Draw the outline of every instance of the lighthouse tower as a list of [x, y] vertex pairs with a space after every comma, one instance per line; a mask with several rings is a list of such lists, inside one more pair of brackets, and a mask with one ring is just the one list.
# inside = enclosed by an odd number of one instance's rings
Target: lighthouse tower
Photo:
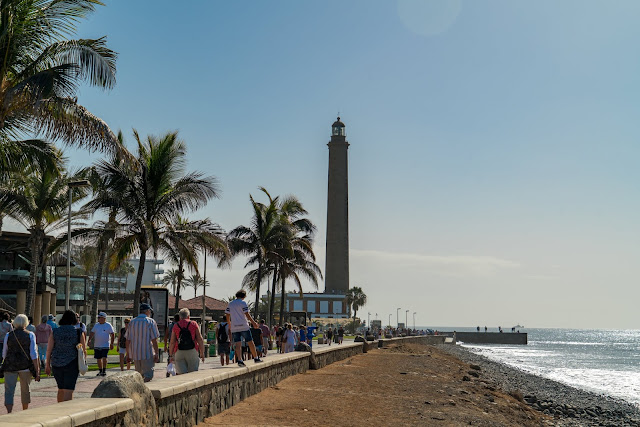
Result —
[[328, 144], [329, 150], [328, 185], [327, 216], [326, 247], [325, 290], [326, 294], [345, 294], [349, 288], [349, 244], [348, 221], [348, 157], [347, 153], [349, 144], [346, 140], [345, 124], [338, 118], [332, 125], [331, 139]]

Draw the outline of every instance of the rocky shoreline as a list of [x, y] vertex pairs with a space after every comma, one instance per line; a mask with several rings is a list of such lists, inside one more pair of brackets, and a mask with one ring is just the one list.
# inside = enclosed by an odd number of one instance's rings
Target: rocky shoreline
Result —
[[544, 378], [517, 369], [491, 360], [481, 355], [476, 354], [461, 346], [440, 345], [439, 348], [480, 369], [484, 377], [494, 381], [501, 389], [526, 403], [534, 409], [553, 417], [558, 426], [640, 426], [640, 409], [632, 404], [622, 400], [581, 390]]

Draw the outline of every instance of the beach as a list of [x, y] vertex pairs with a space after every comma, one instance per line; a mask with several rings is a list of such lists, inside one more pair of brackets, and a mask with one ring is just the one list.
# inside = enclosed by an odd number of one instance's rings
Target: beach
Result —
[[342, 426], [375, 425], [450, 425], [523, 426], [556, 425], [563, 426], [640, 425], [640, 413], [636, 407], [623, 401], [582, 391], [556, 382], [523, 372], [472, 353], [457, 345], [430, 346], [415, 344], [398, 344], [332, 364], [322, 369], [291, 377], [274, 386], [207, 420], [205, 425], [299, 425], [331, 425]]

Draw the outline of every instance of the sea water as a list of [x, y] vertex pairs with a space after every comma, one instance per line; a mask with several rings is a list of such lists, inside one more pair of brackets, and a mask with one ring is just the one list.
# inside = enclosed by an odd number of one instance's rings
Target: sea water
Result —
[[[564, 329], [520, 329], [528, 334], [528, 345], [496, 345], [460, 344], [470, 350], [507, 365], [515, 367], [527, 372], [598, 394], [603, 394], [619, 398], [640, 406], [640, 330], [586, 330]], [[458, 328], [459, 331], [475, 331], [475, 328]], [[439, 328], [445, 332], [456, 328]]]

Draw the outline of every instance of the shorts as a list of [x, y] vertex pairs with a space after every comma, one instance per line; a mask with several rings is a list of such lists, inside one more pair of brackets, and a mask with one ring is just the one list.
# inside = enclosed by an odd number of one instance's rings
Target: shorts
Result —
[[269, 349], [268, 348], [270, 347], [269, 342], [269, 338], [267, 337], [263, 337], [263, 348]]
[[256, 345], [256, 350], [258, 353], [262, 353], [263, 349], [263, 345], [258, 345], [257, 347]]
[[58, 367], [52, 367], [54, 377], [57, 384], [58, 389], [71, 390], [75, 390], [75, 387], [79, 373], [78, 365], [78, 361], [77, 356], [73, 361], [68, 364], [64, 366]]
[[250, 330], [245, 330], [247, 331], [232, 332], [233, 342], [236, 343], [241, 341], [241, 338], [245, 337], [244, 338], [246, 342], [250, 342], [253, 340], [252, 337]]
[[120, 347], [119, 350], [119, 354], [124, 355], [126, 354], [126, 347]]
[[94, 348], [94, 358], [97, 359], [107, 358], [109, 350], [109, 348]]
[[225, 342], [223, 343], [218, 343], [218, 355], [229, 355], [230, 353], [230, 344], [229, 342]]

